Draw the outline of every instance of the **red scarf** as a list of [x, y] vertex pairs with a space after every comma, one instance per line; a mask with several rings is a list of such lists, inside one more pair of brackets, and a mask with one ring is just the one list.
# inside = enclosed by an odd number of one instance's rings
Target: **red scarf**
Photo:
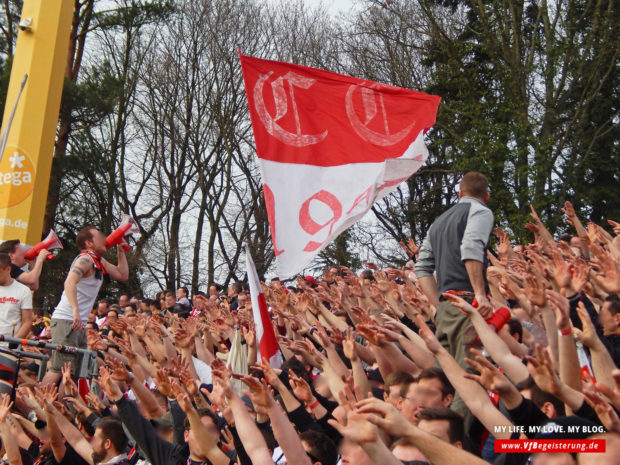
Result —
[[87, 255], [93, 260], [95, 269], [101, 271], [104, 275], [107, 274], [107, 273], [101, 262], [101, 256], [97, 255], [94, 253], [88, 250], [84, 250], [80, 252], [80, 255]]

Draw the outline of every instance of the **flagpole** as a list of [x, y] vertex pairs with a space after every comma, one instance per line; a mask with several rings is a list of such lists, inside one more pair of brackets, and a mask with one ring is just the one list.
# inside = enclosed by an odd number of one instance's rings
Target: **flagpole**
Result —
[[6, 123], [5, 129], [0, 137], [0, 160], [1, 162], [4, 152], [7, 143], [8, 137], [16, 111], [18, 104], [26, 83], [28, 78], [28, 74], [25, 74], [21, 82], [19, 90], [13, 107], [8, 119]]
[[282, 358], [277, 340], [271, 319], [269, 315], [268, 308], [261, 286], [255, 266], [247, 244], [243, 242], [242, 246], [246, 254], [246, 270], [252, 305], [252, 314], [256, 331], [256, 337], [258, 348], [258, 354], [263, 363], [267, 363], [274, 368], [279, 368], [282, 363]]

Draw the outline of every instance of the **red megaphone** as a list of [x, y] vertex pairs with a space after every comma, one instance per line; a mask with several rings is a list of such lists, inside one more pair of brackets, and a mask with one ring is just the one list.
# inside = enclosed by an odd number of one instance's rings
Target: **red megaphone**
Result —
[[[106, 238], [105, 245], [107, 249], [115, 245], [120, 245], [123, 241], [125, 236], [141, 232], [138, 223], [131, 216], [127, 214], [123, 214], [121, 220], [121, 225]], [[130, 250], [130, 246], [123, 246], [124, 250]]]
[[[49, 250], [58, 249], [63, 249], [63, 246], [53, 229], [50, 231], [46, 239], [26, 251], [25, 258], [28, 260], [34, 260], [38, 255], [41, 250], [45, 249]], [[53, 259], [55, 255], [51, 254], [48, 254], [47, 259]]]

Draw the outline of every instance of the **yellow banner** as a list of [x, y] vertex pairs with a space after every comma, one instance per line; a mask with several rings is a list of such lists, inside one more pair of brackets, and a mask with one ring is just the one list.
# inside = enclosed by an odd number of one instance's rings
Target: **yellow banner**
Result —
[[74, 2], [66, 0], [25, 0], [18, 34], [4, 114], [2, 132], [6, 129], [24, 77], [28, 76], [26, 83], [17, 105], [0, 163], [0, 241], [18, 239], [27, 244], [34, 245], [40, 241], [41, 237], [52, 162], [54, 144], [66, 65]]

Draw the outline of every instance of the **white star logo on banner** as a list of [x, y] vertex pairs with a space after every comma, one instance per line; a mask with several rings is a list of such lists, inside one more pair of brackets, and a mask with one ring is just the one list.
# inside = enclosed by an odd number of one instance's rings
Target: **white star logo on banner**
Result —
[[8, 159], [11, 163], [11, 169], [14, 169], [15, 167], [19, 168], [23, 168], [23, 163], [22, 163], [25, 159], [25, 157], [20, 155], [19, 154], [18, 152], [14, 152], [13, 156]]

